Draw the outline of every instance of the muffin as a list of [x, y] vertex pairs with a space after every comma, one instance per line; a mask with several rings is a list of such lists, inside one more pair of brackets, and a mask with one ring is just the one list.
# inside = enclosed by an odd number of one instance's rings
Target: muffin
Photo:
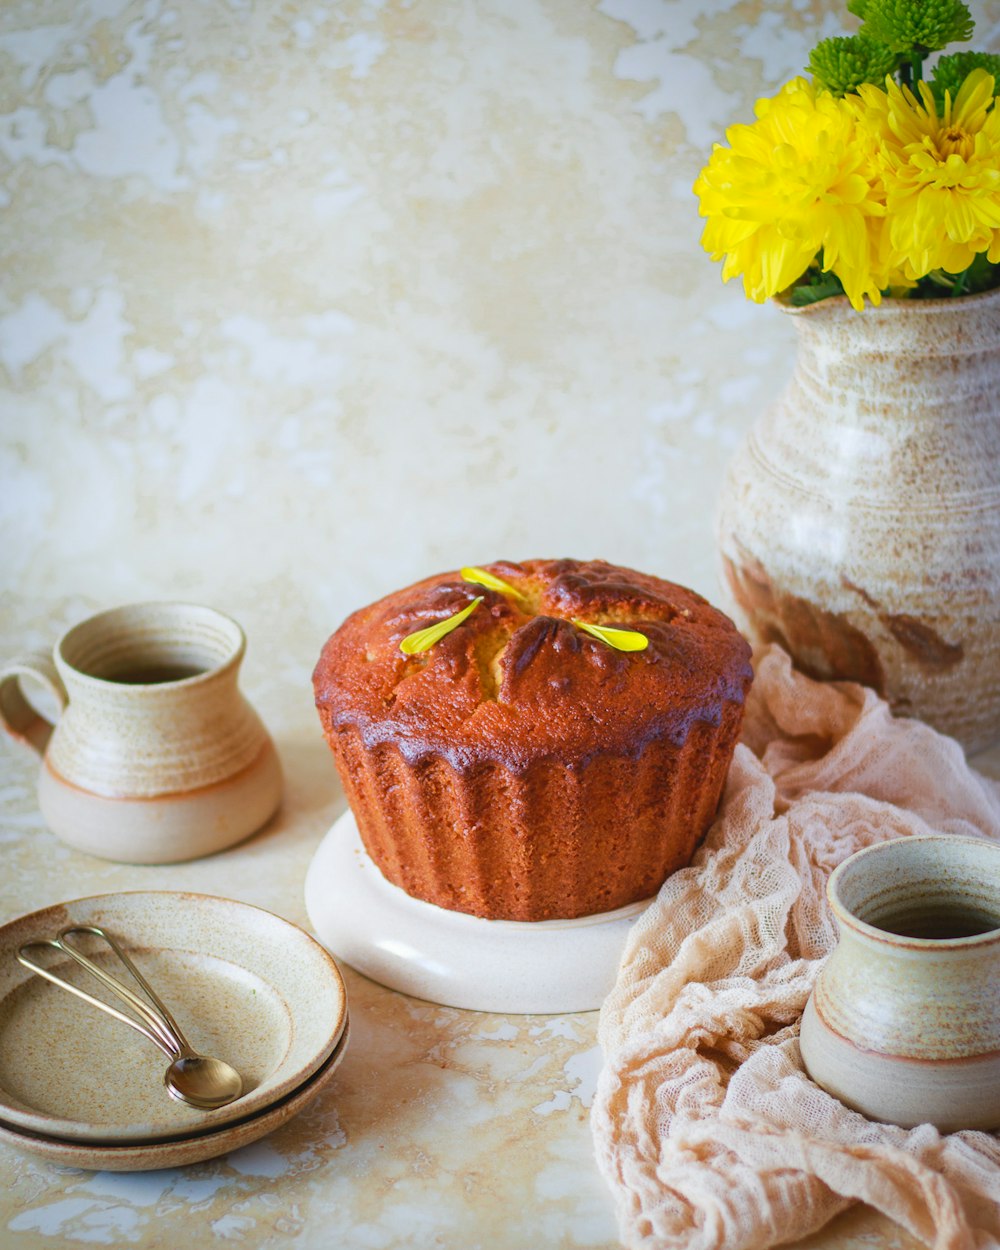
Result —
[[[687, 864], [713, 819], [736, 742], [752, 677], [749, 647], [726, 616], [689, 589], [605, 562], [562, 559], [501, 562], [466, 572], [477, 584], [454, 572], [428, 578], [356, 612], [327, 641], [313, 676], [317, 709], [365, 847], [385, 877], [412, 896], [445, 908], [494, 919], [536, 921], [604, 913], [653, 895], [669, 873]], [[443, 621], [442, 636], [427, 649], [407, 655], [400, 643]]]

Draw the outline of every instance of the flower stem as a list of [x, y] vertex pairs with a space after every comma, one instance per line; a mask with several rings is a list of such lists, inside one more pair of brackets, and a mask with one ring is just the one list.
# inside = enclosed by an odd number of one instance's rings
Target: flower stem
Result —
[[962, 295], [967, 282], [970, 275], [971, 265], [958, 274], [951, 290], [951, 296], [956, 297]]

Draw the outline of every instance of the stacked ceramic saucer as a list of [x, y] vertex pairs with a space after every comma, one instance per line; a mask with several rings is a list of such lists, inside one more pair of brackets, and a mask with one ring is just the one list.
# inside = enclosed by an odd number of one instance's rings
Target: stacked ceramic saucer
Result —
[[[140, 892], [94, 896], [53, 906], [0, 926], [0, 1141], [60, 1163], [98, 1170], [141, 1170], [182, 1165], [221, 1155], [265, 1136], [305, 1107], [331, 1080], [347, 1048], [349, 1026], [344, 982], [332, 957], [302, 929], [266, 911], [230, 900], [188, 893]], [[97, 925], [114, 935], [169, 1008], [196, 1050], [227, 1060], [243, 1077], [244, 1092], [238, 1100], [212, 1110], [197, 1110], [169, 1097], [163, 1081], [168, 1062], [162, 1052], [128, 1027], [22, 967], [16, 956], [22, 944], [52, 937], [68, 925]], [[78, 980], [73, 963], [47, 960], [68, 981]], [[121, 970], [97, 954], [94, 959], [117, 977]]]

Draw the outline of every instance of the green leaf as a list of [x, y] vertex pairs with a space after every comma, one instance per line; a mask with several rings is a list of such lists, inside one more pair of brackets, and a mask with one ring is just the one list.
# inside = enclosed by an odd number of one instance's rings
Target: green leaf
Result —
[[974, 69], [981, 68], [994, 77], [994, 96], [1000, 95], [1000, 55], [968, 50], [942, 56], [934, 68], [930, 86], [938, 105], [943, 107], [945, 91], [949, 91], [953, 102], [965, 79]]
[[924, 299], [959, 298], [963, 295], [977, 294], [1000, 287], [1000, 263], [991, 263], [985, 252], [977, 255], [967, 269], [957, 275], [938, 270], [933, 271], [921, 279], [911, 294], [912, 298]]
[[864, 24], [859, 33], [886, 45], [898, 54], [914, 54], [920, 58], [955, 41], [966, 41], [971, 38], [974, 30], [974, 22], [968, 7], [962, 0], [866, 0], [864, 7]]
[[477, 596], [468, 606], [445, 620], [410, 634], [401, 641], [400, 650], [407, 655], [417, 654], [428, 650], [443, 637], [450, 633], [467, 619], [483, 600], [483, 596]]
[[844, 294], [844, 288], [840, 280], [835, 274], [810, 271], [813, 275], [810, 280], [793, 286], [787, 298], [788, 303], [795, 307], [804, 307], [829, 298]]
[[991, 263], [988, 259], [987, 254], [984, 252], [977, 255], [965, 272], [966, 279], [963, 290], [965, 294], [977, 293], [995, 288], [1000, 285], [1000, 263]]
[[[950, 294], [955, 285], [955, 278], [939, 268], [928, 272], [922, 280], [933, 284], [944, 289]], [[938, 296], [941, 292], [935, 292]]]
[[637, 652], [648, 648], [649, 640], [647, 636], [637, 631], [594, 625], [572, 617], [572, 623], [579, 628], [617, 650], [625, 652]]
[[820, 42], [811, 52], [808, 69], [819, 86], [839, 97], [854, 91], [864, 82], [884, 86], [886, 75], [896, 72], [899, 56], [885, 45], [860, 34], [852, 36], [829, 38]]
[[522, 601], [524, 597], [521, 592], [499, 577], [477, 566], [467, 566], [460, 570], [461, 577], [468, 583], [479, 585], [503, 594], [511, 596]]

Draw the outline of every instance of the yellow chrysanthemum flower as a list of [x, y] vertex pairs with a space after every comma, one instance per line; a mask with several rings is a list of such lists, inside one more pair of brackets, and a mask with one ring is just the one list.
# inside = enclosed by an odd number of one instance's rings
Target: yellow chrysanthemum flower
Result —
[[821, 250], [824, 268], [837, 274], [854, 307], [861, 308], [865, 294], [877, 304], [888, 274], [884, 267], [875, 273], [873, 257], [881, 251], [878, 243], [883, 209], [871, 158], [872, 136], [860, 130], [858, 102], [836, 98], [800, 77], [789, 82], [775, 98], [758, 100], [754, 124], [732, 126], [726, 133], [729, 148], [718, 144], [694, 186], [706, 224], [701, 242], [716, 261], [724, 258], [723, 280], [742, 274], [746, 295], [760, 303], [799, 279]]
[[859, 87], [867, 122], [879, 139], [878, 162], [884, 187], [887, 215], [882, 240], [882, 261], [913, 281], [938, 268], [956, 274], [966, 269], [978, 253], [986, 252], [991, 263], [1000, 261], [1000, 113], [993, 100], [994, 79], [981, 68], [970, 72], [953, 101], [948, 91], [940, 115], [929, 87], [923, 81], [917, 84], [921, 99], [887, 79], [886, 91], [870, 85]]

